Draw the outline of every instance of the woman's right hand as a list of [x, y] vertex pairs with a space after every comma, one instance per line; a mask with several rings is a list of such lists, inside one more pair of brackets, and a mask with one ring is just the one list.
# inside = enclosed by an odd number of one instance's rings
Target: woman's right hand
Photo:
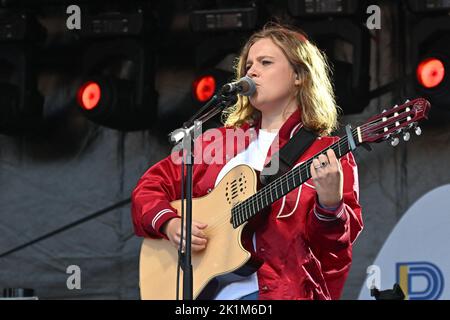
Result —
[[[192, 232], [191, 247], [193, 251], [200, 251], [205, 249], [207, 244], [207, 238], [205, 233], [203, 230], [208, 226], [206, 224], [192, 220]], [[170, 241], [177, 249], [179, 248], [181, 233], [181, 218], [173, 218], [168, 221], [162, 226], [162, 232], [168, 237]], [[185, 247], [185, 239], [183, 242], [183, 252]], [[186, 232], [184, 232], [184, 236], [186, 236]]]

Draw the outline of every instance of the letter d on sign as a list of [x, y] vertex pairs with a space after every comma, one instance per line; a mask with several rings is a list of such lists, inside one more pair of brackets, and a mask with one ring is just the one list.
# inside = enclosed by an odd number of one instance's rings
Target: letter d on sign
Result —
[[406, 296], [405, 299], [414, 300], [438, 300], [442, 293], [444, 286], [444, 277], [442, 272], [437, 265], [430, 262], [422, 261], [418, 262], [402, 262], [396, 264], [396, 278]]

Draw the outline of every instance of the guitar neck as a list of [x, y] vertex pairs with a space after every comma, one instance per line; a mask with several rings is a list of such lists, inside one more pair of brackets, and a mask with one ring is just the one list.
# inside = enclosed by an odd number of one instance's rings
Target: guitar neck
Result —
[[[301, 164], [295, 167], [288, 172], [262, 188], [256, 193], [244, 201], [233, 207], [232, 212], [232, 217], [231, 221], [234, 228], [236, 228], [279, 199], [311, 178], [310, 171], [310, 167], [313, 159], [318, 157], [324, 150], [318, 153]], [[347, 154], [351, 149], [351, 144], [346, 134], [340, 139], [329, 147], [326, 149], [333, 149], [337, 157], [340, 158]], [[357, 127], [351, 131], [351, 132], [355, 145], [359, 145], [361, 140], [359, 134], [359, 127]]]

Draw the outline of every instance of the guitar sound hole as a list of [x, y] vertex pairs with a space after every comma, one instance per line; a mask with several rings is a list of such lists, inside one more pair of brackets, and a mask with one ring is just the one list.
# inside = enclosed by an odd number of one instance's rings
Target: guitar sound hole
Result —
[[246, 184], [247, 182], [246, 176], [242, 173], [240, 173], [240, 177], [239, 177], [232, 181], [228, 182], [227, 182], [225, 190], [226, 192], [225, 194], [227, 202], [232, 205], [233, 200], [237, 198], [240, 193], [244, 195], [247, 188]]

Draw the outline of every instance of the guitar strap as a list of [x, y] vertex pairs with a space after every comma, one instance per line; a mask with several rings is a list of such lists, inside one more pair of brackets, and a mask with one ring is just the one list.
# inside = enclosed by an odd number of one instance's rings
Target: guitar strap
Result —
[[[273, 154], [271, 160], [263, 169], [260, 175], [260, 180], [263, 185], [267, 185], [290, 170], [298, 159], [315, 140], [318, 136], [316, 134], [302, 126], [288, 142], [277, 152]], [[279, 163], [278, 170], [276, 165], [272, 166], [272, 165], [276, 159]]]

